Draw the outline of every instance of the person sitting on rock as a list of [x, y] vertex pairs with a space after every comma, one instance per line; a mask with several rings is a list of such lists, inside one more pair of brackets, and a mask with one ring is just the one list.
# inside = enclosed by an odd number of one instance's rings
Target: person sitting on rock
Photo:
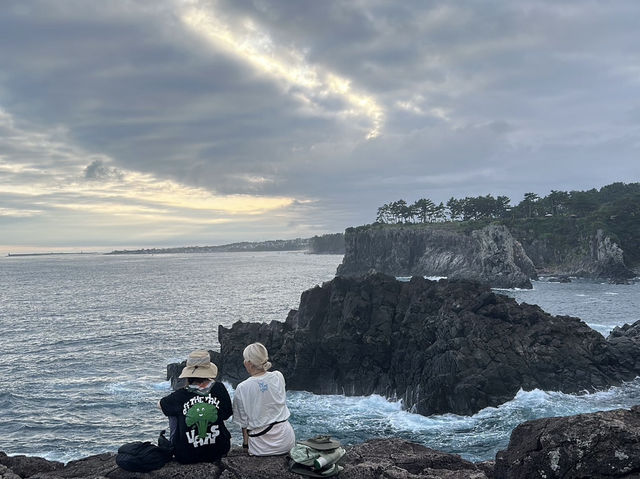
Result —
[[187, 385], [160, 400], [159, 406], [174, 427], [170, 434], [171, 442], [176, 460], [181, 463], [212, 462], [217, 461], [230, 450], [230, 434], [223, 422], [232, 415], [232, 405], [228, 392], [223, 384], [214, 380], [217, 375], [217, 366], [210, 361], [210, 354], [206, 351], [198, 350], [190, 353], [186, 364], [179, 377], [187, 379]]
[[272, 365], [269, 361], [267, 348], [261, 343], [252, 343], [243, 350], [244, 365], [250, 377], [239, 384], [236, 389], [233, 401], [233, 421], [242, 428], [243, 436], [243, 447], [248, 448], [249, 455], [264, 456], [286, 454], [295, 444], [295, 433], [288, 420], [290, 413], [286, 403], [285, 379], [280, 371], [268, 371]]

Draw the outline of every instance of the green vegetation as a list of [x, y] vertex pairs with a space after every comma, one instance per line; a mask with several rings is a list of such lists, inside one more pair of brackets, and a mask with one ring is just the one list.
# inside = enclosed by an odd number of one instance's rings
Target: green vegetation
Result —
[[507, 196], [494, 197], [490, 195], [458, 199], [451, 197], [446, 204], [437, 205], [429, 199], [422, 198], [409, 205], [404, 199], [389, 203], [378, 208], [375, 226], [400, 224], [408, 225], [437, 224], [442, 227], [453, 224], [464, 230], [481, 227], [491, 222], [505, 224], [521, 242], [529, 243], [535, 240], [542, 240], [557, 251], [564, 251], [578, 244], [584, 244], [583, 240], [601, 229], [624, 249], [626, 262], [630, 265], [640, 265], [640, 183], [626, 183], [618, 182], [600, 188], [586, 191], [551, 191], [549, 195], [541, 197], [534, 193], [525, 193], [523, 200], [515, 206], [510, 205], [511, 201]]

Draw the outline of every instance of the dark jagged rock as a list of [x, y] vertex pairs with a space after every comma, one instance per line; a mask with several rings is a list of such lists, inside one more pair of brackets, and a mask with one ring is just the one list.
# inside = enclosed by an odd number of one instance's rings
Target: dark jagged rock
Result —
[[399, 479], [403, 478], [412, 479], [416, 478], [433, 479], [443, 478], [458, 479], [484, 479], [488, 477], [483, 470], [474, 463], [464, 460], [457, 455], [440, 452], [408, 441], [397, 439], [380, 440], [369, 441], [351, 448], [343, 463], [344, 469], [341, 473], [341, 477], [350, 478], [375, 479], [386, 477]]
[[556, 275], [558, 276], [553, 276], [546, 279], [547, 282], [564, 283], [571, 283], [571, 278], [567, 275]]
[[498, 453], [496, 457], [495, 472], [496, 479], [536, 477], [574, 479], [572, 478], [640, 478], [640, 407], [636, 406], [629, 410], [621, 409], [617, 410], [557, 418], [548, 418], [525, 422], [517, 427], [513, 432], [507, 449]]
[[[111, 453], [96, 455], [63, 465], [38, 458], [4, 458], [9, 464], [0, 474], [3, 479], [68, 479], [72, 478], [93, 479], [176, 479], [180, 478], [197, 479], [300, 479], [300, 475], [288, 472], [288, 456], [257, 457], [249, 456], [243, 449], [235, 447], [218, 463], [203, 463], [184, 465], [172, 461], [160, 469], [146, 473], [132, 473], [119, 468], [115, 462], [115, 454]], [[339, 477], [345, 478], [374, 479], [385, 477], [413, 479], [452, 478], [484, 479], [488, 477], [480, 467], [455, 455], [436, 451], [408, 441], [396, 439], [378, 439], [347, 448], [347, 453], [340, 463], [344, 468]], [[29, 463], [29, 469], [19, 468], [25, 462]]]
[[469, 233], [443, 226], [408, 227], [398, 226], [349, 228], [345, 233], [345, 256], [337, 272], [342, 275], [360, 275], [372, 270], [396, 276], [444, 276], [453, 279], [468, 279], [483, 282], [497, 288], [531, 288], [530, 280], [537, 277], [534, 265], [520, 244], [511, 235], [508, 229], [501, 225], [490, 225]]
[[43, 458], [20, 455], [14, 456], [7, 456], [4, 452], [0, 452], [0, 464], [7, 467], [14, 473], [21, 477], [30, 477], [37, 473], [44, 473], [54, 471], [58, 471], [63, 468], [64, 464], [54, 461], [49, 461]]
[[379, 394], [389, 398], [401, 398], [405, 407], [424, 415], [444, 413], [472, 414], [485, 407], [498, 405], [512, 399], [519, 390], [543, 389], [574, 393], [605, 388], [634, 378], [640, 371], [640, 343], [637, 339], [638, 325], [614, 333], [609, 341], [577, 318], [549, 315], [537, 306], [518, 303], [511, 298], [494, 293], [487, 287], [474, 282], [443, 280], [437, 282], [415, 277], [408, 283], [380, 274], [372, 274], [362, 278], [340, 277], [303, 293], [299, 309], [290, 312], [285, 322], [257, 323], [236, 323], [230, 328], [220, 327], [218, 335], [222, 350], [211, 357], [220, 367], [220, 377], [236, 384], [247, 376], [243, 366], [242, 350], [249, 343], [260, 340], [268, 347], [275, 367], [285, 374], [288, 388], [323, 394], [367, 395]]
[[640, 359], [637, 352], [640, 348], [640, 321], [637, 321], [631, 325], [626, 324], [621, 327], [615, 327], [611, 332], [608, 338], [609, 343], [613, 345], [618, 362], [628, 369], [637, 371], [640, 370]]
[[[401, 479], [480, 479], [561, 478], [565, 479], [584, 478], [640, 478], [640, 405], [629, 410], [623, 409], [564, 417], [538, 419], [520, 424], [513, 432], [507, 449], [498, 452], [495, 461], [472, 463], [457, 455], [440, 452], [402, 439], [374, 439], [358, 445], [346, 446], [346, 454], [339, 462], [344, 468], [339, 477], [347, 479], [376, 479], [380, 478]], [[160, 469], [147, 473], [133, 473], [122, 470], [115, 464], [115, 453], [95, 455], [63, 465], [39, 458], [20, 456], [9, 457], [0, 451], [0, 478], [5, 479], [187, 479], [294, 479], [302, 477], [288, 471], [287, 456], [251, 457], [241, 448], [235, 447], [218, 463], [205, 463], [182, 465], [172, 461]]]

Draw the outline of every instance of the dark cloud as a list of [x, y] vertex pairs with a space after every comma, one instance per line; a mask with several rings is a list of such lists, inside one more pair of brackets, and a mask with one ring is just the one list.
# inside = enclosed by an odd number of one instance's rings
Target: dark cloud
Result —
[[102, 181], [109, 180], [121, 180], [124, 178], [124, 174], [116, 168], [112, 167], [106, 166], [102, 160], [93, 160], [84, 170], [84, 178], [88, 180], [98, 180]]

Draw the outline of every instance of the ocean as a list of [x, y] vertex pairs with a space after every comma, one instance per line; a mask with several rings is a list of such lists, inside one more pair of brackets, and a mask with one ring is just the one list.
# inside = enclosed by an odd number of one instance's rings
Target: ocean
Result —
[[[289, 310], [297, 308], [301, 292], [333, 278], [341, 255], [311, 255], [300, 252], [229, 253], [149, 255], [67, 255], [0, 258], [0, 448], [8, 454], [34, 455], [64, 462], [104, 452], [115, 452], [120, 445], [135, 440], [155, 441], [167, 422], [157, 406], [158, 399], [170, 392], [165, 365], [182, 360], [192, 349], [218, 349], [217, 325], [229, 326], [237, 321], [284, 321]], [[321, 396], [301, 391], [289, 391], [288, 399], [293, 427], [300, 438], [329, 433], [347, 445], [378, 437], [401, 437], [475, 461], [494, 459], [495, 453], [507, 445], [511, 430], [524, 420], [640, 405], [640, 378], [609, 390], [573, 395], [550, 391], [520, 391], [513, 400], [496, 408], [487, 408], [472, 416], [442, 415], [426, 417], [404, 411], [400, 402], [378, 397]], [[550, 313], [577, 316], [605, 336], [616, 326], [640, 320], [640, 283], [621, 285], [576, 280], [566, 285], [542, 280], [534, 282], [534, 290], [499, 290], [521, 302], [537, 304]], [[228, 421], [235, 445], [241, 443], [241, 431]]]

